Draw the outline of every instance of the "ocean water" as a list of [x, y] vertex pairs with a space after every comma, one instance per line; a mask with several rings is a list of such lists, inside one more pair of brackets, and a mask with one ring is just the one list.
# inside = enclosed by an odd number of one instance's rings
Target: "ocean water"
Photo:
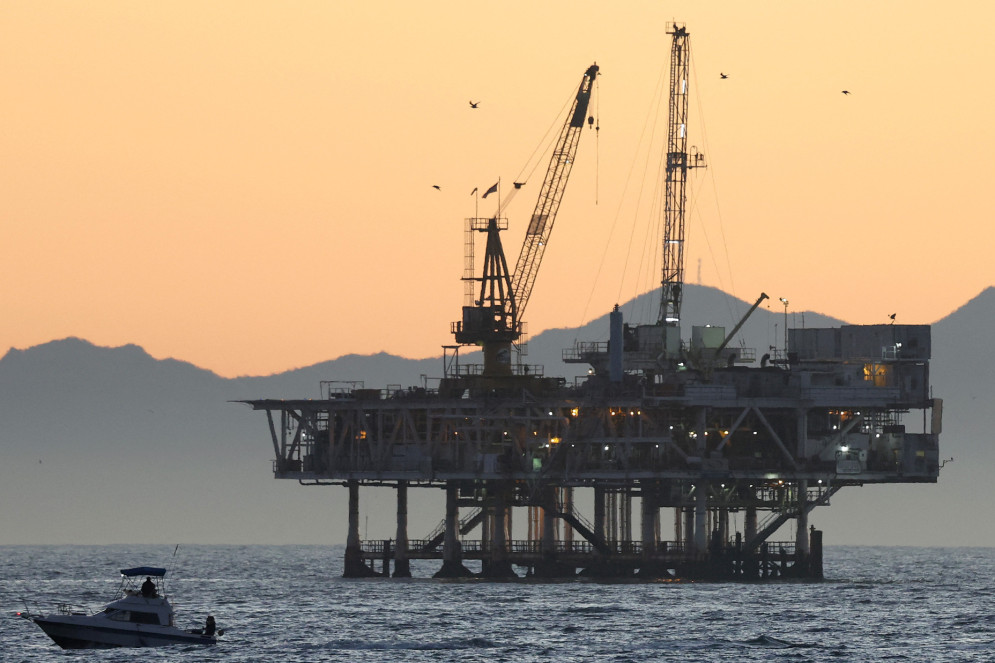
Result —
[[[11, 661], [371, 661], [604, 662], [689, 661], [995, 661], [995, 548], [946, 548], [825, 547], [825, 582], [715, 583], [463, 581], [431, 580], [437, 562], [413, 562], [414, 579], [342, 580], [342, 546], [180, 546], [174, 557], [172, 546], [0, 546], [0, 661]], [[14, 616], [26, 607], [47, 613], [63, 600], [95, 610], [116, 596], [120, 568], [140, 565], [168, 567], [167, 587], [181, 627], [200, 627], [209, 612], [226, 632], [218, 646], [206, 648], [181, 646], [144, 650], [61, 651], [35, 624]]]

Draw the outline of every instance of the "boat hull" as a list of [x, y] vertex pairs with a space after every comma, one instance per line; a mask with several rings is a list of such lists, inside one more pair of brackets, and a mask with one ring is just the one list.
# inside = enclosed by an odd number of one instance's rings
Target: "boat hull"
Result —
[[52, 616], [48, 617], [35, 617], [33, 621], [57, 644], [64, 649], [114, 648], [119, 647], [156, 647], [182, 644], [197, 645], [216, 645], [216, 637], [181, 630], [174, 627], [145, 624], [132, 624], [124, 623], [117, 625], [105, 624], [83, 623], [70, 617]]

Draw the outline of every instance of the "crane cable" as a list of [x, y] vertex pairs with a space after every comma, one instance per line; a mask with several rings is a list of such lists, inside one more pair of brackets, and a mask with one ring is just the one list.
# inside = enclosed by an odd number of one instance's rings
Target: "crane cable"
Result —
[[[629, 168], [609, 231], [607, 239], [603, 244], [603, 251], [597, 267], [588, 297], [581, 315], [578, 327], [583, 326], [587, 321], [587, 314], [607, 258], [608, 249], [619, 223], [622, 211], [622, 207], [633, 178], [633, 173], [639, 157], [638, 151], [633, 157]], [[644, 145], [647, 131], [651, 125], [651, 121], [658, 117], [658, 104], [650, 106], [637, 144]], [[620, 283], [624, 283], [625, 278], [624, 273], [628, 263], [628, 256], [631, 252], [632, 238], [636, 228], [635, 220], [633, 222], [627, 254]], [[658, 99], [665, 76], [669, 81], [669, 74], [663, 69], [658, 80], [654, 97]], [[655, 133], [656, 123], [653, 120], [651, 134]], [[651, 152], [648, 150], [646, 158], [648, 160]], [[642, 194], [642, 185], [640, 185], [640, 199]], [[620, 285], [619, 296], [621, 292]]]
[[[637, 320], [650, 320], [650, 312], [658, 307], [659, 290], [653, 284], [645, 291], [651, 295], [639, 301], [640, 290], [644, 287], [640, 283], [654, 284], [653, 276], [661, 267], [659, 260], [658, 241], [663, 235], [664, 211], [663, 197], [666, 191], [661, 188], [661, 183], [665, 182], [667, 157], [666, 149], [662, 149], [651, 181], [654, 187], [649, 197], [649, 207], [645, 216], [651, 221], [645, 225], [645, 232], [639, 262], [635, 271], [635, 278], [632, 288], [632, 299], [640, 303], [639, 310], [633, 311], [631, 317]], [[655, 101], [651, 108], [652, 127], [647, 147], [647, 152], [635, 215], [638, 220], [643, 197], [643, 192], [650, 169], [650, 159], [653, 153], [664, 100], [665, 82], [669, 80], [669, 72], [662, 70], [655, 93]], [[632, 244], [637, 224], [635, 218], [627, 254], [625, 271], [627, 271], [629, 258], [632, 252]], [[623, 272], [617, 297], [621, 300], [625, 276]]]
[[[651, 275], [658, 266], [655, 237], [660, 236], [661, 221], [659, 209], [650, 208], [650, 218], [657, 222], [648, 224], [643, 244], [644, 250], [640, 255], [637, 267], [632, 299], [638, 301], [641, 280], [645, 277], [644, 265], [647, 251], [651, 251], [648, 269]], [[648, 170], [652, 146], [657, 127], [666, 70], [662, 69], [654, 95], [655, 102], [651, 107], [638, 142], [643, 146], [648, 126], [650, 128], [649, 148], [644, 163], [644, 173]], [[725, 282], [717, 261], [717, 255], [697, 204], [702, 189], [692, 186], [692, 196], [688, 206], [699, 223], [721, 290], [726, 291]], [[727, 271], [729, 275], [731, 295], [735, 298], [735, 285], [722, 214], [719, 204], [716, 179], [712, 170], [710, 177]], [[608, 247], [622, 209], [620, 204], [610, 230], [587, 302], [581, 317], [580, 326], [587, 322], [587, 312], [607, 256]], [[692, 66], [691, 70], [694, 77], [698, 116], [701, 128], [703, 146], [708, 147], [707, 131], [696, 68]], [[621, 301], [629, 263], [632, 258], [632, 248], [637, 225], [634, 220], [631, 230], [616, 301]], [[640, 308], [644, 310], [634, 317], [638, 319], [648, 315], [646, 309], [653, 310], [653, 297], [644, 300]], [[622, 196], [629, 187], [638, 154], [629, 169]], [[645, 178], [640, 185], [636, 206], [636, 216], [642, 203]], [[653, 204], [659, 205], [659, 183], [661, 179], [658, 172], [656, 193], [652, 196]], [[736, 320], [731, 304], [731, 298], [726, 298], [730, 318]], [[694, 58], [689, 48], [689, 57]]]
[[[542, 162], [549, 160], [543, 158], [553, 149], [554, 141], [546, 142], [555, 127], [563, 125], [566, 112], [578, 95], [574, 90], [553, 120], [514, 180], [514, 182], [523, 184], [529, 180]], [[540, 156], [534, 163], [530, 170], [529, 166], [545, 143]], [[526, 178], [522, 180], [522, 175], [527, 171], [528, 171]]]
[[[711, 183], [723, 252], [729, 277], [729, 289], [726, 288], [722, 272], [717, 264], [716, 253], [712, 246], [708, 233], [699, 209], [695, 206], [695, 217], [699, 222], [719, 284], [719, 289], [729, 295], [726, 299], [727, 310], [732, 321], [736, 321], [739, 317], [732, 309], [732, 302], [736, 295], [736, 290], [733, 271], [728, 246], [713, 167], [709, 166], [709, 179]], [[706, 149], [709, 143], [706, 124], [703, 111], [704, 106], [701, 100], [700, 88], [698, 81], [696, 68], [692, 66], [691, 70], [695, 79], [695, 87], [697, 103], [697, 108], [703, 144]]]
[[596, 101], [595, 118], [595, 139], [596, 143], [595, 152], [595, 206], [599, 201], [600, 164], [600, 99], [599, 78], [597, 75], [594, 80], [594, 92]]

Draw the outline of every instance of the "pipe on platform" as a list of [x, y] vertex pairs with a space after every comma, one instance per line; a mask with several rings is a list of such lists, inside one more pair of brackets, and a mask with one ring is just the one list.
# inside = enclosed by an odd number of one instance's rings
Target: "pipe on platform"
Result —
[[[573, 513], [573, 487], [568, 486], [559, 489], [562, 493], [562, 502], [565, 512], [569, 513]], [[572, 546], [574, 529], [568, 522], [563, 521], [563, 540], [568, 546]]]
[[609, 317], [610, 326], [609, 347], [609, 378], [611, 383], [621, 383], [623, 379], [623, 358], [624, 338], [623, 317], [617, 303]]

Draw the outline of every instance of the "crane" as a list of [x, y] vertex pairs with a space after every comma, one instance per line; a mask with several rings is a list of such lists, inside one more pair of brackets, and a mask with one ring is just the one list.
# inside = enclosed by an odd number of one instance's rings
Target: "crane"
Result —
[[487, 236], [482, 276], [466, 275], [463, 279], [479, 283], [479, 290], [471, 305], [464, 306], [462, 321], [453, 323], [452, 331], [458, 343], [482, 345], [484, 355], [484, 376], [511, 375], [511, 344], [519, 339], [522, 333], [521, 318], [530, 297], [545, 248], [550, 236], [576, 154], [598, 68], [595, 63], [586, 70], [553, 152], [514, 272], [509, 271], [499, 234], [506, 226], [506, 221], [500, 218], [500, 213], [488, 219], [469, 219], [468, 232], [485, 232]]
[[572, 168], [585, 119], [594, 81], [600, 68], [594, 63], [584, 74], [570, 113], [553, 152], [536, 206], [531, 218], [513, 276], [513, 285], [519, 319], [523, 316], [532, 291], [546, 245], [550, 236], [564, 191]]

